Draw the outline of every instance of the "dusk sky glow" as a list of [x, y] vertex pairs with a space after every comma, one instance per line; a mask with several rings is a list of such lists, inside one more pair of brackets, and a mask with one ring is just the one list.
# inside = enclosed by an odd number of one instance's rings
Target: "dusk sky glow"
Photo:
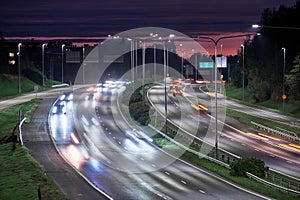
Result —
[[[129, 29], [144, 27], [159, 27], [171, 29], [178, 31], [190, 36], [195, 36], [200, 35], [204, 36], [219, 37], [226, 35], [233, 35], [247, 33], [256, 31], [251, 28], [251, 24], [259, 22], [262, 11], [266, 8], [277, 9], [281, 5], [291, 6], [295, 4], [295, 0], [256, 0], [246, 1], [236, 0], [224, 1], [220, 0], [206, 1], [197, 0], [147, 1], [133, 0], [127, 1], [63, 0], [54, 0], [50, 1], [46, 0], [28, 0], [24, 1], [18, 0], [0, 1], [0, 30], [6, 39], [18, 37], [38, 38], [49, 40], [49, 37], [67, 37], [72, 39], [74, 37], [104, 37], [109, 34], [113, 35]], [[232, 39], [222, 42], [224, 54], [235, 54], [240, 45], [245, 38], [239, 38], [237, 39]]]

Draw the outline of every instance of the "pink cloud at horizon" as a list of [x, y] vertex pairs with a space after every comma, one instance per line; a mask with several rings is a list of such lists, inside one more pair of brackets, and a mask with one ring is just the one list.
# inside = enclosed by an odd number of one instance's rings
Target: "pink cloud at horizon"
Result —
[[[65, 40], [72, 41], [73, 45], [82, 46], [86, 44], [92, 46], [98, 44], [104, 40], [108, 38], [108, 36], [90, 37], [79, 37], [65, 36], [61, 37], [57, 36], [50, 37], [34, 36], [27, 36], [25, 37], [5, 37], [5, 41], [33, 41], [31, 40], [37, 41], [46, 42], [54, 40]], [[219, 41], [217, 48], [217, 53], [224, 55], [236, 55], [241, 46], [247, 38], [247, 35], [242, 37], [230, 38]], [[203, 39], [197, 40], [197, 41], [204, 49], [210, 55], [214, 55], [214, 45], [212, 41]], [[247, 34], [255, 34], [253, 33], [238, 32], [234, 33], [219, 33], [212, 35], [206, 36], [216, 40], [221, 37], [228, 36], [233, 36]], [[184, 45], [179, 49], [182, 49], [178, 53], [182, 56], [183, 51], [184, 51], [186, 58], [193, 54], [193, 47], [188, 47], [188, 45]], [[205, 35], [200, 35], [203, 36]]]

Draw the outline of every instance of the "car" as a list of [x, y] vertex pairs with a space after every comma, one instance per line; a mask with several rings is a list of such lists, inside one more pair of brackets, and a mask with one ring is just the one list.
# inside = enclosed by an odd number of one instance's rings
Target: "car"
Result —
[[56, 103], [53, 108], [52, 110], [52, 114], [59, 114], [61, 113], [66, 114], [66, 103], [65, 101], [61, 101], [61, 102]]

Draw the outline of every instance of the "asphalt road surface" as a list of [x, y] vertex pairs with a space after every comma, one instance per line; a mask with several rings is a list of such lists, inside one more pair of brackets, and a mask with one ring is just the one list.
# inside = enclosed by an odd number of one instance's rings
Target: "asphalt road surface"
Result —
[[[274, 141], [271, 139], [266, 140], [266, 141], [255, 138], [248, 134], [251, 130], [235, 121], [233, 123], [236, 128], [226, 125], [221, 129], [217, 129], [221, 132], [219, 140], [219, 147], [227, 151], [242, 157], [255, 157], [264, 160], [267, 166], [278, 171], [282, 172], [297, 178], [300, 178], [300, 154], [298, 153], [289, 151], [278, 146], [277, 143], [283, 143], [283, 141]], [[214, 146], [215, 139], [214, 120], [206, 115], [201, 115], [191, 106], [191, 102], [184, 96], [187, 94], [181, 95], [176, 95], [175, 100], [170, 93], [168, 99], [168, 119], [178, 125], [183, 129], [192, 134], [200, 138]], [[164, 87], [160, 86], [152, 88], [149, 92], [149, 97], [159, 112], [164, 115], [165, 111], [164, 102]], [[208, 105], [209, 109], [214, 109], [213, 105]], [[227, 117], [226, 120], [234, 121]], [[203, 102], [202, 98], [199, 102]]]
[[67, 109], [66, 114], [62, 113], [50, 115], [49, 122], [51, 129], [51, 135], [60, 152], [67, 161], [92, 184], [101, 190], [106, 195], [114, 199], [228, 199], [261, 199], [262, 197], [252, 194], [225, 182], [209, 173], [194, 167], [167, 155], [154, 146], [146, 137], [142, 138], [136, 138], [127, 133], [129, 131], [133, 132], [137, 130], [135, 127], [124, 120], [118, 108], [116, 95], [101, 95], [96, 102], [93, 96], [83, 91], [78, 93], [73, 101], [66, 101], [66, 105]]

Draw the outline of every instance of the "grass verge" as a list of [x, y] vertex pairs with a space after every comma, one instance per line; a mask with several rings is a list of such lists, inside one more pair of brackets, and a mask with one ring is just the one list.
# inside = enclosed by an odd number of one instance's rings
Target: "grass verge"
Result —
[[[246, 105], [252, 106], [269, 110], [275, 112], [282, 112], [282, 108], [283, 108], [282, 104], [282, 100], [267, 100], [263, 102], [255, 103], [255, 101], [251, 98], [247, 88], [245, 88], [244, 99]], [[234, 86], [231, 86], [228, 84], [225, 85], [226, 92], [226, 96], [230, 98], [240, 102], [243, 101], [242, 96], [243, 98], [242, 88], [238, 88]], [[298, 102], [291, 103], [287, 102], [285, 102], [285, 110], [284, 114], [286, 114], [295, 117], [300, 117], [300, 103]]]
[[16, 145], [15, 150], [12, 150], [13, 144], [12, 142], [7, 141], [12, 134], [14, 127], [19, 123], [18, 112], [20, 110], [24, 111], [23, 115], [30, 119], [30, 115], [35, 109], [41, 100], [39, 99], [34, 99], [30, 101], [1, 111], [0, 116], [0, 137], [1, 141], [0, 148], [0, 195], [1, 199], [11, 200], [20, 199], [38, 199], [38, 188], [40, 187], [42, 199], [50, 200], [65, 199], [64, 195], [59, 190], [44, 173], [38, 164], [30, 154], [29, 150], [24, 146]]
[[254, 127], [251, 123], [251, 121], [264, 125], [271, 128], [279, 127], [284, 129], [287, 130], [294, 132], [299, 136], [300, 136], [300, 130], [296, 128], [284, 124], [273, 122], [273, 121], [257, 117], [244, 113], [240, 112], [230, 109], [227, 108], [226, 113], [226, 115], [230, 116], [238, 120], [239, 122], [244, 124], [250, 127]]

